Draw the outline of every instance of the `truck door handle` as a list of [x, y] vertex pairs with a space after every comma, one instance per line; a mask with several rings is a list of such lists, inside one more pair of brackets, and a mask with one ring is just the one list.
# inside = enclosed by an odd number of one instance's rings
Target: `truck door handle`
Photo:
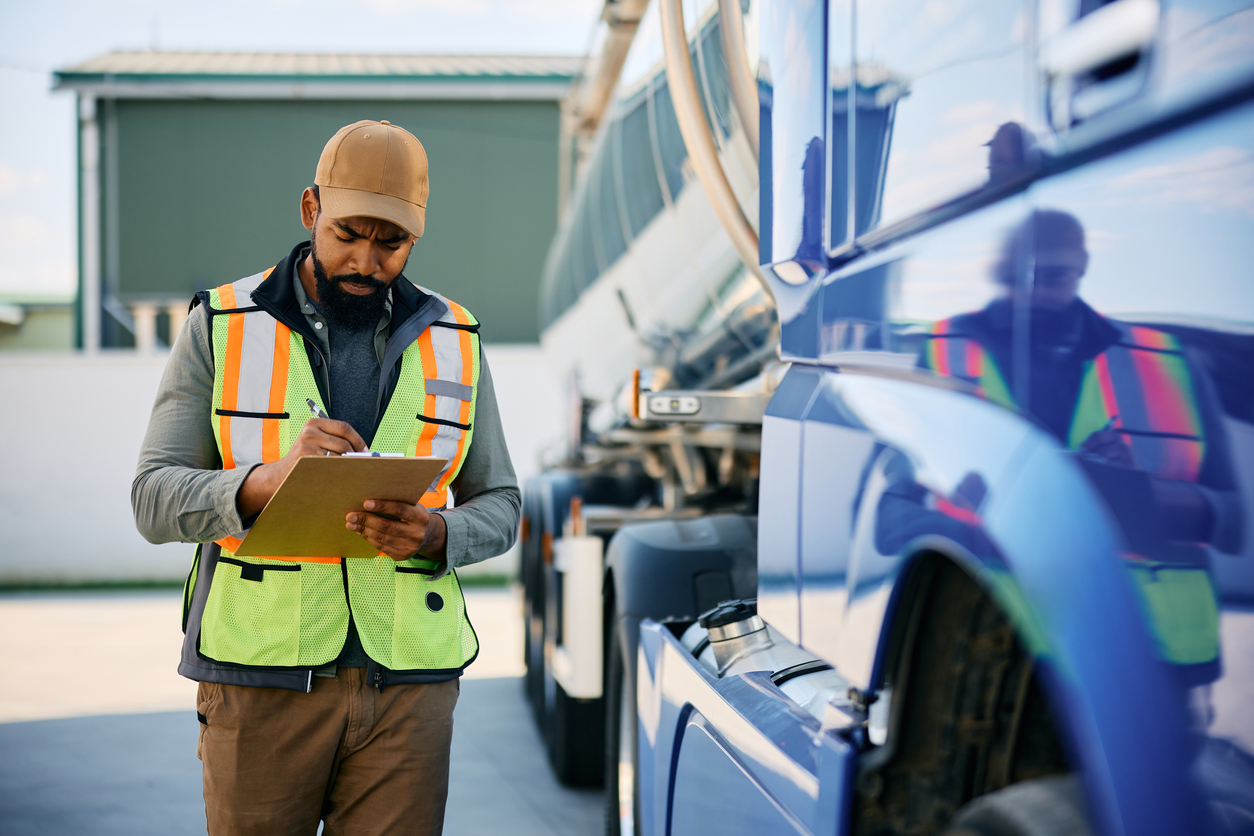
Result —
[[1160, 16], [1159, 0], [1116, 0], [1083, 17], [1042, 44], [1040, 61], [1042, 68], [1048, 76], [1075, 76], [1098, 69], [1121, 58], [1139, 53], [1151, 46], [1157, 33]]

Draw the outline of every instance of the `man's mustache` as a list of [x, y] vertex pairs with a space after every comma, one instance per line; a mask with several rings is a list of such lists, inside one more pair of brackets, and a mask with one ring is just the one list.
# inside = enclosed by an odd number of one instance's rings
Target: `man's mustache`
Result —
[[386, 284], [377, 279], [359, 274], [349, 274], [347, 275], [339, 275], [331, 277], [331, 281], [338, 286], [344, 283], [353, 283], [371, 287], [377, 292], [386, 288]]

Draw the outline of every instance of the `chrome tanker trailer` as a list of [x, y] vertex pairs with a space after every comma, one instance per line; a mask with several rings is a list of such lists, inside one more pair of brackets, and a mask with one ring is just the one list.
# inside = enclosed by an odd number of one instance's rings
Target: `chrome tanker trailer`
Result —
[[928, 0], [611, 0], [584, 78], [563, 106], [562, 219], [546, 263], [541, 308], [543, 349], [569, 386], [567, 440], [524, 489], [522, 540], [528, 698], [562, 782], [606, 786], [607, 833], [1254, 833], [1254, 531], [1254, 288], [1247, 273], [1254, 246], [1254, 52], [1254, 13], [1247, 2], [955, 2]]
[[[600, 50], [583, 82], [566, 103], [563, 127], [574, 183], [546, 264], [541, 300], [542, 346], [570, 389], [568, 440], [548, 470], [524, 486], [523, 574], [526, 597], [528, 696], [549, 742], [554, 767], [562, 781], [598, 785], [604, 778], [606, 727], [605, 671], [610, 654], [624, 655], [607, 643], [617, 603], [603, 595], [604, 554], [612, 535], [623, 525], [648, 520], [687, 525], [713, 514], [751, 515], [756, 491], [761, 417], [778, 369], [779, 328], [774, 304], [757, 271], [755, 232], [758, 201], [757, 145], [756, 9], [728, 5], [734, 27], [724, 27], [718, 5], [688, 6], [686, 88], [679, 93], [667, 73], [662, 10], [655, 1], [606, 3]], [[705, 139], [702, 149], [721, 178], [723, 211], [749, 243], [738, 253], [697, 174], [676, 106], [689, 96], [686, 118]], [[735, 586], [724, 576], [699, 603], [712, 605], [737, 593], [750, 596], [755, 583], [753, 561], [747, 552]], [[640, 402], [640, 392], [685, 390], [671, 401]], [[667, 414], [661, 422], [650, 418], [650, 410]], [[626, 687], [618, 676], [611, 687]]]

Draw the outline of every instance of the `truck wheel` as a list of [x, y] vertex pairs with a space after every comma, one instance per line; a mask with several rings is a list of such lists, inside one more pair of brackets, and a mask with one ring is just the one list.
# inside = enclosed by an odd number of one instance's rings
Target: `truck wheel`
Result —
[[616, 609], [612, 609], [608, 621], [608, 643], [605, 696], [607, 716], [605, 752], [605, 836], [639, 836], [638, 795], [636, 789], [637, 726], [634, 678], [630, 676], [617, 623], [619, 619]]
[[867, 836], [888, 832], [906, 836], [922, 836], [940, 831], [977, 800], [1050, 777], [1069, 775], [1072, 771], [1061, 745], [1044, 692], [1036, 678], [1033, 658], [1022, 646], [1009, 619], [969, 574], [953, 562], [938, 556], [920, 557], [900, 608], [905, 617], [893, 640], [890, 683], [893, 687], [888, 742], [862, 756], [857, 780], [853, 834]]
[[524, 659], [526, 663], [524, 682], [525, 691], [538, 727], [543, 731], [546, 726], [545, 672], [544, 653], [544, 618], [546, 603], [544, 596], [544, 569], [540, 555], [536, 553], [523, 563], [521, 570], [523, 576], [525, 593], [524, 614]]
[[1080, 786], [1074, 775], [1041, 778], [1022, 782], [974, 799], [959, 810], [943, 836], [1088, 836], [1092, 833], [1085, 814]]

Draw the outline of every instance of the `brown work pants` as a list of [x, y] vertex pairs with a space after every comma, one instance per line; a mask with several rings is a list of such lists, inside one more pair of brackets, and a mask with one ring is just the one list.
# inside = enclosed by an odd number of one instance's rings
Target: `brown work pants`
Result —
[[196, 753], [203, 762], [204, 797], [209, 835], [314, 836], [322, 819], [328, 836], [379, 834], [441, 834], [446, 801], [453, 712], [459, 693], [459, 681], [389, 686], [382, 692], [365, 684], [365, 668], [339, 668], [337, 678], [314, 677], [311, 693], [204, 683], [199, 685], [197, 709], [207, 722], [202, 724]]

